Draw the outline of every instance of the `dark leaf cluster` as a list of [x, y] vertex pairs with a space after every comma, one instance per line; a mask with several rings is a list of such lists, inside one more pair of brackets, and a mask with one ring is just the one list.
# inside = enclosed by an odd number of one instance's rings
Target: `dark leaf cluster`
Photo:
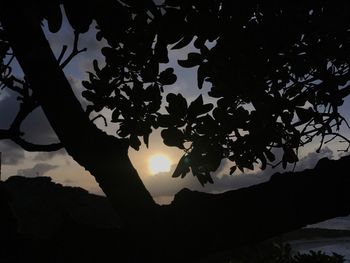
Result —
[[[141, 143], [138, 137], [143, 137], [146, 144], [152, 129], [163, 128], [161, 134], [166, 145], [178, 147], [186, 151], [173, 176], [184, 176], [190, 171], [204, 184], [211, 181], [210, 173], [218, 168], [222, 159], [226, 158], [232, 161], [231, 174], [237, 169], [254, 169], [255, 164], [260, 164], [263, 170], [268, 164], [281, 164], [285, 167], [298, 161], [298, 148], [317, 138], [321, 139], [320, 147], [325, 143], [336, 138], [341, 138], [349, 142], [340, 132], [341, 125], [346, 122], [339, 112], [339, 108], [350, 91], [349, 81], [350, 37], [350, 4], [319, 1], [293, 2], [269, 1], [249, 1], [237, 3], [226, 0], [167, 0], [158, 5], [151, 1], [93, 2], [95, 6], [87, 9], [87, 16], [70, 22], [75, 29], [84, 32], [93, 17], [97, 24], [97, 39], [106, 39], [109, 46], [102, 49], [106, 64], [101, 68], [95, 60], [94, 65], [95, 72], [83, 84], [85, 88], [84, 97], [92, 103], [88, 110], [99, 111], [106, 107], [113, 112], [112, 121], [119, 123], [118, 136], [129, 138], [131, 147], [138, 149]], [[194, 46], [185, 59], [177, 62], [183, 68], [196, 68], [199, 90], [205, 84], [210, 86], [209, 95], [217, 100], [216, 105], [205, 103], [201, 96], [189, 104], [181, 94], [167, 94], [166, 99], [166, 114], [160, 112], [164, 89], [163, 85], [171, 85], [177, 80], [172, 68], [159, 72], [160, 64], [169, 62], [168, 49], [180, 49], [190, 44]], [[74, 11], [73, 4], [65, 4], [68, 19]], [[109, 5], [108, 12], [99, 13], [97, 5]], [[274, 155], [275, 149], [281, 149], [283, 153], [281, 160]]]
[[[180, 60], [179, 65], [185, 68], [198, 66], [197, 75], [199, 90], [206, 81], [211, 87], [210, 96], [218, 99], [212, 114], [205, 117], [204, 125], [187, 126], [184, 131], [191, 130], [192, 134], [201, 135], [197, 144], [198, 135], [185, 138], [192, 143], [189, 152], [195, 152], [199, 144], [211, 152], [209, 145], [217, 143], [221, 149], [217, 154], [218, 158], [227, 158], [234, 163], [231, 169], [232, 174], [238, 167], [242, 172], [244, 168], [253, 169], [255, 163], [260, 163], [263, 170], [267, 164], [275, 162], [274, 149], [279, 147], [283, 152], [281, 162], [284, 168], [290, 163], [298, 162], [297, 149], [317, 137], [321, 139], [320, 147], [325, 143], [335, 138], [347, 139], [340, 134], [340, 126], [347, 121], [340, 115], [338, 109], [343, 103], [344, 98], [349, 94], [350, 24], [348, 13], [350, 9], [350, 4], [318, 3], [284, 3], [267, 1], [263, 3], [248, 2], [236, 4], [231, 1], [211, 1], [205, 11], [207, 1], [174, 1], [164, 1], [169, 6], [176, 7], [186, 14], [186, 20], [190, 25], [199, 25], [190, 32], [195, 39], [194, 44], [199, 52], [188, 54], [187, 60]], [[217, 164], [216, 160], [201, 158], [208, 164]], [[211, 48], [207, 45], [208, 41], [215, 41]], [[190, 153], [186, 153], [187, 159], [191, 160]], [[179, 166], [183, 166], [180, 160]]]

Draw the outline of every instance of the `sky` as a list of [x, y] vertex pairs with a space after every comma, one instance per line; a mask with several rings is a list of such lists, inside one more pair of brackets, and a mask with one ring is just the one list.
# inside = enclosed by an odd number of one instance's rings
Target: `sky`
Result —
[[[196, 190], [215, 193], [247, 186], [268, 180], [270, 175], [278, 171], [282, 171], [281, 167], [273, 169], [269, 167], [263, 171], [258, 169], [245, 174], [237, 174], [229, 176], [229, 165], [228, 161], [223, 161], [217, 171], [213, 174], [214, 184], [202, 187], [196, 178], [189, 174], [184, 179], [170, 178], [183, 152], [177, 148], [164, 146], [159, 131], [155, 131], [150, 138], [149, 149], [143, 145], [139, 151], [129, 150], [130, 157], [142, 180], [157, 202], [162, 203], [167, 203], [171, 201], [174, 194], [184, 187]], [[54, 181], [65, 185], [82, 187], [92, 193], [103, 194], [92, 176], [80, 166], [66, 153], [64, 149], [56, 152], [42, 153], [32, 153], [26, 152], [10, 141], [4, 139], [0, 144], [0, 150], [2, 154], [2, 180], [14, 175], [21, 175], [29, 177], [42, 176], [50, 176]], [[84, 108], [86, 103], [81, 95], [82, 88], [81, 81], [87, 78], [87, 73], [92, 67], [92, 59], [96, 58], [103, 64], [103, 57], [100, 53], [101, 47], [106, 46], [106, 41], [96, 42], [93, 24], [90, 31], [81, 37], [80, 48], [86, 47], [89, 51], [79, 54], [64, 70], [66, 75], [75, 93]], [[187, 53], [194, 47], [188, 47], [184, 49], [170, 52], [170, 63], [162, 67], [174, 66], [178, 79], [176, 83], [166, 88], [167, 92], [180, 93], [189, 100], [193, 100], [199, 95], [196, 80], [196, 69], [181, 69], [176, 63], [176, 59], [185, 59]], [[41, 143], [52, 143], [58, 140], [40, 108], [32, 113], [22, 126], [25, 133], [25, 138], [32, 142]], [[295, 169], [300, 170], [314, 167], [318, 159], [325, 157], [332, 158], [339, 158], [338, 147], [347, 147], [334, 143], [328, 145], [318, 154], [314, 151], [319, 145], [315, 142], [300, 150], [300, 160]], [[0, 128], [7, 128], [19, 108], [16, 95], [3, 89], [0, 94]], [[71, 45], [73, 41], [73, 31], [65, 20], [64, 25], [58, 34], [52, 34], [48, 32], [46, 24], [44, 24], [46, 35], [57, 57], [64, 44]], [[149, 165], [150, 158], [157, 154], [167, 157], [170, 162], [170, 171], [152, 174]], [[100, 128], [111, 134], [115, 134], [116, 128], [112, 125], [105, 128], [101, 118], [94, 123]], [[207, 95], [208, 86], [204, 86], [201, 92], [206, 100], [211, 100]], [[13, 70], [20, 74], [20, 70], [16, 65]], [[349, 102], [343, 108], [348, 108]], [[346, 116], [350, 115], [345, 111]], [[289, 170], [294, 168], [289, 166]]]

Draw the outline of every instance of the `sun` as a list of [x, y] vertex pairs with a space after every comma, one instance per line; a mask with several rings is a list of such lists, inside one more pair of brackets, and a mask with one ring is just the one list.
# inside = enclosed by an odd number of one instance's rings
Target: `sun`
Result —
[[158, 154], [150, 157], [149, 162], [149, 168], [152, 175], [154, 175], [161, 172], [169, 172], [171, 168], [171, 163], [168, 157], [164, 155]]

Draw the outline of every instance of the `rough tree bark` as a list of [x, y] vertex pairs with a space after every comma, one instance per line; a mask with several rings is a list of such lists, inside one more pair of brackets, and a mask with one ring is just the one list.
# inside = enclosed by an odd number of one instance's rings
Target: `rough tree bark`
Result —
[[[75, 97], [69, 84], [58, 64], [41, 29], [40, 24], [28, 7], [18, 8], [11, 4], [3, 1], [0, 6], [0, 19], [17, 59], [23, 70], [41, 106], [54, 130], [70, 155], [94, 176], [129, 229], [139, 231], [128, 241], [139, 248], [143, 246], [148, 253], [152, 253], [151, 247], [157, 247], [157, 258], [168, 257], [168, 262], [200, 255], [252, 243], [314, 223], [327, 219], [350, 214], [349, 178], [346, 171], [350, 157], [345, 157], [337, 161], [322, 160], [315, 169], [297, 173], [289, 173], [273, 176], [269, 182], [247, 188], [215, 195], [191, 191], [186, 189], [179, 192], [172, 203], [166, 206], [159, 206], [155, 204], [128, 158], [128, 147], [123, 141], [107, 135], [94, 126], [83, 111], [80, 104]], [[148, 239], [148, 244], [141, 243]]]

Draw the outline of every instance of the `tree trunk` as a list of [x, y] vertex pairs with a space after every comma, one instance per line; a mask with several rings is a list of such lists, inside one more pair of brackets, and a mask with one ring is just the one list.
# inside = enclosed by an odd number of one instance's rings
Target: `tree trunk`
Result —
[[322, 160], [315, 169], [302, 172], [274, 175], [269, 182], [247, 188], [215, 195], [191, 191], [184, 189], [177, 194], [174, 201], [169, 206], [157, 206], [142, 183], [128, 156], [126, 143], [100, 131], [91, 123], [75, 97], [67, 80], [59, 66], [40, 27], [40, 23], [29, 9], [16, 7], [9, 1], [3, 1], [0, 6], [0, 18], [15, 55], [50, 123], [69, 154], [95, 177], [115, 208], [130, 230], [139, 231], [130, 237], [129, 243], [145, 253], [157, 255], [154, 261], [166, 257], [163, 263], [206, 254], [263, 240], [314, 223], [334, 217], [350, 214], [349, 181], [346, 172], [350, 156], [336, 161]]
[[128, 146], [124, 141], [108, 135], [98, 129], [88, 118], [74, 94], [69, 83], [59, 65], [40, 26], [40, 21], [29, 3], [21, 3], [16, 5], [16, 1], [2, 1], [0, 8], [2, 25], [10, 42], [17, 59], [29, 82], [33, 91], [52, 127], [67, 151], [76, 161], [92, 174], [126, 223], [138, 217], [147, 219], [149, 210], [155, 209], [156, 205], [151, 196], [144, 186], [128, 157]]

